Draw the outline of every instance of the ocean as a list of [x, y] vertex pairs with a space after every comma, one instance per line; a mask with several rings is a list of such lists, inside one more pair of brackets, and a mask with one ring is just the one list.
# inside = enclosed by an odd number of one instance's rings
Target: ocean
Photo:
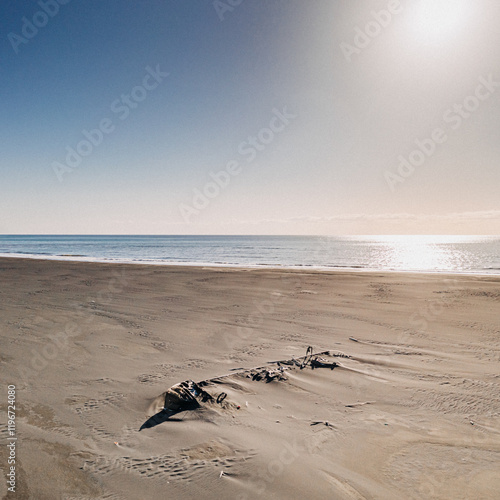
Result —
[[0, 256], [81, 261], [138, 263], [164, 265], [194, 265], [331, 269], [456, 273], [489, 274], [500, 275], [500, 236], [337, 236], [333, 237], [313, 236], [146, 236], [34, 235], [0, 235]]

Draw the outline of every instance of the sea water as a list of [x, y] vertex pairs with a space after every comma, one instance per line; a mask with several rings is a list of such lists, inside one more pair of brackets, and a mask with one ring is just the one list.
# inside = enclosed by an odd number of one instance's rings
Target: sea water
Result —
[[500, 275], [500, 236], [297, 236], [197, 236], [189, 235], [151, 236], [31, 235], [0, 235], [0, 256], [39, 258], [47, 259], [181, 265], [200, 265], [363, 270], [495, 274]]

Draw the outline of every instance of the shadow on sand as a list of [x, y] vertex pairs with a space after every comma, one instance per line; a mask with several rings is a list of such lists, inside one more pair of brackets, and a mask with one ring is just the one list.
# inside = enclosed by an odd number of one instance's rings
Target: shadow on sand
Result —
[[151, 428], [156, 426], [167, 421], [182, 421], [182, 418], [170, 418], [173, 416], [185, 410], [178, 411], [174, 411], [168, 410], [163, 409], [151, 417], [146, 421], [142, 425], [139, 430], [140, 431], [144, 429]]

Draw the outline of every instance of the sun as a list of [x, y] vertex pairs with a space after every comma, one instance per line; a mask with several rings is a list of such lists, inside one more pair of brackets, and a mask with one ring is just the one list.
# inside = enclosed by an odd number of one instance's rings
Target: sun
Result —
[[443, 43], [451, 40], [463, 33], [471, 14], [471, 8], [474, 2], [470, 0], [419, 0], [410, 4], [408, 14], [412, 32], [416, 39], [423, 44], [432, 44]]

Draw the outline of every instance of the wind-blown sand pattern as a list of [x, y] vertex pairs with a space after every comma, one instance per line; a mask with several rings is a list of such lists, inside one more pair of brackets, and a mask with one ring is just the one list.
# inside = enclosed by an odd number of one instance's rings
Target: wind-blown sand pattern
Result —
[[[500, 279], [495, 277], [263, 270], [138, 266], [0, 259], [1, 378], [5, 385], [15, 384], [18, 434], [17, 499], [108, 499], [185, 498], [232, 499], [274, 498], [389, 499], [496, 499], [500, 490]], [[216, 398], [226, 392], [225, 401], [170, 415], [151, 427], [140, 427], [163, 408], [165, 391], [184, 380], [209, 381], [203, 389]], [[256, 367], [268, 367], [271, 361], [299, 359], [311, 344], [316, 352], [329, 351], [324, 360], [338, 364], [333, 368], [284, 369], [285, 376], [271, 381], [253, 379]], [[3, 444], [6, 438], [6, 396], [0, 405], [0, 434]], [[6, 478], [7, 448], [0, 447], [0, 473]], [[6, 482], [0, 481], [0, 497], [7, 495]]]

